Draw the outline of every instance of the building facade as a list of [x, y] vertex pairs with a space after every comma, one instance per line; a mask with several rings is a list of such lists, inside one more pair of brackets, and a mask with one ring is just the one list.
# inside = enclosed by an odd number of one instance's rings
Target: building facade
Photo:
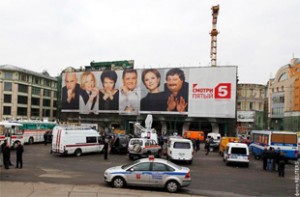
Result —
[[39, 73], [24, 69], [16, 66], [8, 65], [0, 65], [0, 89], [1, 93], [0, 98], [0, 120], [47, 120], [52, 121], [57, 119], [57, 92], [58, 88], [57, 83], [57, 79], [49, 76], [48, 72]]
[[238, 134], [245, 135], [250, 131], [254, 129], [260, 130], [261, 129], [265, 129], [267, 126], [267, 117], [265, 112], [266, 90], [266, 86], [258, 84], [238, 84], [237, 97], [237, 130]]
[[275, 78], [269, 80], [268, 93], [269, 107], [268, 105], [269, 119], [269, 128], [272, 130], [279, 130], [300, 131], [300, 58], [293, 58], [290, 63], [281, 67], [277, 72]]

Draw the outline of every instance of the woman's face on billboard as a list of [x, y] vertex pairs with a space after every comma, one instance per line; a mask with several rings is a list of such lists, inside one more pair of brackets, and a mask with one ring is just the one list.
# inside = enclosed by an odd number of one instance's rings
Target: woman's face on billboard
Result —
[[144, 79], [144, 83], [146, 87], [149, 91], [152, 91], [156, 89], [157, 88], [158, 88], [160, 80], [156, 75], [156, 74], [152, 72], [148, 72], [147, 74], [146, 72]]

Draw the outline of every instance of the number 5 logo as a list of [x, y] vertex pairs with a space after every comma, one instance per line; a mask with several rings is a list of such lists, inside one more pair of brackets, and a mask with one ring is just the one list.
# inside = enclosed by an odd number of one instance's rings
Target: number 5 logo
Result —
[[215, 88], [214, 93], [215, 91], [215, 99], [230, 99], [231, 97], [231, 84], [229, 83], [222, 83], [218, 84]]

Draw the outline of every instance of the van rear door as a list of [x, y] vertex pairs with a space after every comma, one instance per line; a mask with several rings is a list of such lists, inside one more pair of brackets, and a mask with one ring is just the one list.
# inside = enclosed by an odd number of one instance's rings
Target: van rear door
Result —
[[172, 154], [172, 158], [176, 160], [191, 160], [193, 156], [193, 147], [191, 142], [174, 141], [173, 145]]

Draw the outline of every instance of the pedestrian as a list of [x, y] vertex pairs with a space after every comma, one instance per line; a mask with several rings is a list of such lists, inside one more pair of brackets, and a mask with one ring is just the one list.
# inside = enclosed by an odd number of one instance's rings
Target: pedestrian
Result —
[[5, 143], [5, 145], [3, 149], [3, 157], [4, 165], [5, 169], [9, 169], [9, 166], [11, 162], [10, 161], [10, 147], [8, 143]]
[[273, 171], [274, 154], [275, 154], [274, 152], [274, 148], [272, 147], [270, 147], [267, 153], [267, 171]]
[[279, 160], [278, 159], [281, 151], [279, 147], [278, 147], [276, 151], [274, 151], [274, 155], [273, 168], [274, 171], [278, 171]]
[[267, 164], [267, 155], [268, 151], [267, 146], [265, 146], [263, 152], [262, 152], [263, 166], [263, 170], [266, 170]]
[[285, 171], [285, 159], [284, 152], [282, 151], [280, 151], [280, 153], [278, 157], [278, 167], [279, 177], [284, 177]]
[[107, 137], [104, 141], [104, 149], [103, 147], [104, 155], [104, 159], [107, 160], [108, 159], [107, 154], [108, 156], [108, 140]]
[[47, 145], [48, 137], [47, 132], [45, 132], [43, 138], [44, 136], [44, 145], [46, 146]]
[[208, 156], [210, 147], [210, 142], [208, 138], [205, 143], [206, 156], [207, 154]]
[[200, 141], [198, 137], [196, 140], [196, 151], [199, 151], [200, 149]]
[[2, 164], [0, 165], [4, 164], [2, 165], [5, 166], [4, 161], [4, 151], [7, 141], [8, 140], [4, 140], [4, 141], [1, 145], [1, 149], [0, 147], [1, 152], [1, 156], [0, 160]]
[[22, 145], [20, 141], [16, 143], [18, 144], [18, 145], [16, 149], [16, 167], [14, 168], [20, 168], [20, 170], [23, 166], [22, 156], [24, 151], [23, 145]]

